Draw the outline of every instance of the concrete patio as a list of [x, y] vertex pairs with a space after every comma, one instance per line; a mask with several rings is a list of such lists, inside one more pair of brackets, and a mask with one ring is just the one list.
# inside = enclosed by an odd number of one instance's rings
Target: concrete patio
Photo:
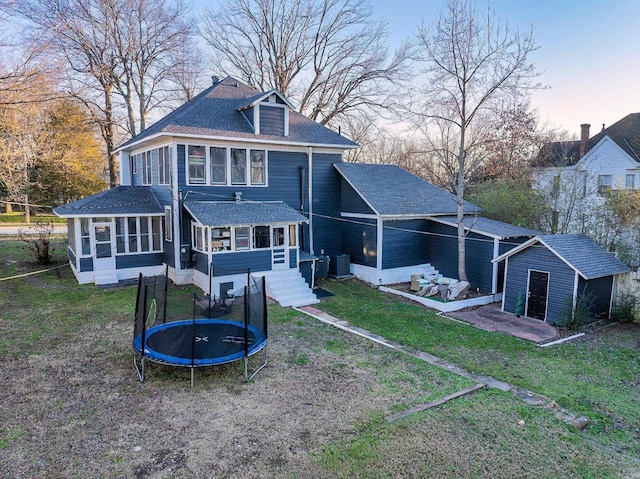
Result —
[[555, 327], [542, 321], [530, 318], [520, 317], [510, 313], [502, 312], [500, 308], [500, 303], [493, 303], [468, 311], [457, 311], [446, 314], [449, 316], [463, 321], [472, 324], [478, 328], [488, 331], [496, 331], [501, 332], [537, 343], [542, 343], [552, 340], [557, 337], [557, 331]]

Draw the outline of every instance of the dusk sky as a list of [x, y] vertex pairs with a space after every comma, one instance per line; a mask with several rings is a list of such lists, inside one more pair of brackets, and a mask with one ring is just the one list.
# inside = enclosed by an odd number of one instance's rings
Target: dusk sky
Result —
[[[580, 123], [591, 123], [591, 134], [601, 130], [603, 122], [607, 127], [629, 113], [640, 112], [640, 0], [495, 0], [490, 3], [499, 18], [507, 20], [511, 26], [526, 30], [533, 25], [540, 47], [533, 57], [534, 64], [542, 73], [540, 81], [551, 88], [533, 94], [532, 102], [539, 112], [541, 119], [578, 136]], [[441, 0], [397, 0], [391, 1], [372, 1], [375, 15], [387, 21], [392, 45], [396, 45], [413, 33], [422, 19], [428, 22], [434, 18], [441, 6]], [[477, 5], [482, 8], [487, 4], [478, 0]]]

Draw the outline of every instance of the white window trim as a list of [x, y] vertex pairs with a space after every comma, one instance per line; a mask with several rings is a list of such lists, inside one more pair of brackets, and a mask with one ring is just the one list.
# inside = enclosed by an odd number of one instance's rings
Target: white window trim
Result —
[[153, 172], [151, 150], [147, 150], [141, 154], [142, 160], [142, 184], [146, 186], [152, 185], [152, 170]]
[[[226, 225], [206, 226], [192, 219], [191, 226], [191, 246], [192, 250], [205, 254], [213, 253], [217, 255], [221, 254], [242, 253], [253, 251], [269, 251], [275, 248], [281, 248], [294, 249], [299, 247], [298, 242], [298, 232], [296, 223], [296, 245], [290, 245], [290, 239], [289, 229], [292, 224], [288, 223], [241, 225], [230, 226]], [[211, 247], [213, 239], [213, 234], [212, 229], [217, 228], [224, 229], [229, 227], [230, 233], [230, 250], [213, 251]], [[269, 247], [256, 248], [255, 244], [255, 226], [269, 226]], [[248, 241], [248, 249], [236, 249], [237, 228], [249, 228]], [[287, 242], [283, 245], [275, 247], [273, 244], [273, 229], [279, 227], [285, 229], [285, 235], [289, 236]], [[197, 228], [202, 230], [203, 243], [202, 248], [197, 248], [196, 237]]]
[[[244, 187], [259, 188], [268, 187], [269, 183], [268, 167], [269, 161], [269, 150], [265, 148], [252, 148], [245, 145], [236, 145], [204, 144], [184, 143], [185, 151], [184, 161], [186, 185], [190, 186], [211, 187]], [[204, 146], [205, 150], [205, 179], [204, 183], [192, 183], [189, 173], [189, 147], [196, 147], [199, 146]], [[226, 148], [226, 182], [211, 184], [211, 148]], [[232, 183], [231, 166], [231, 149], [240, 149], [245, 150], [245, 183]], [[259, 183], [253, 184], [251, 181], [251, 162], [250, 160], [252, 151], [264, 151], [264, 183]]]
[[283, 125], [284, 137], [289, 136], [289, 113], [290, 109], [287, 105], [278, 103], [273, 95], [265, 101], [258, 103], [254, 108], [253, 116], [254, 126], [254, 130], [256, 134], [260, 134], [260, 106], [263, 104], [269, 107], [278, 107], [284, 109], [284, 127]]
[[173, 225], [172, 206], [164, 206], [164, 237], [165, 241], [169, 242], [173, 242]]
[[[158, 162], [158, 185], [171, 185], [172, 166], [171, 168], [172, 163], [171, 159], [173, 154], [171, 145], [161, 147], [157, 148]], [[161, 165], [160, 158], [160, 152], [162, 151], [163, 160]], [[166, 175], [164, 173], [165, 169], [169, 170]], [[168, 168], [162, 168], [164, 165], [168, 165]]]

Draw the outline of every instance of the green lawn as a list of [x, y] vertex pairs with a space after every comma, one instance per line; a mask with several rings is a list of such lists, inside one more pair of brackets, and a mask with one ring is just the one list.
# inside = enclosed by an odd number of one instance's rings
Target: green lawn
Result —
[[442, 318], [430, 309], [400, 301], [397, 296], [386, 294], [357, 281], [338, 281], [328, 280], [322, 287], [336, 295], [321, 302], [320, 309], [348, 322], [408, 346], [436, 355], [472, 372], [490, 376], [509, 383], [526, 388], [543, 395], [575, 413], [591, 417], [592, 423], [586, 435], [605, 444], [626, 449], [640, 455], [640, 325], [635, 324], [609, 330], [589, 340], [542, 348], [502, 333], [488, 332]]
[[[614, 330], [593, 340], [546, 349], [500, 334], [486, 332], [445, 320], [424, 307], [407, 304], [356, 281], [328, 281], [322, 286], [337, 295], [322, 301], [320, 309], [400, 343], [438, 355], [469, 370], [527, 387], [595, 420], [587, 432], [579, 432], [554, 417], [548, 410], [528, 405], [510, 393], [485, 389], [389, 424], [385, 416], [442, 397], [472, 385], [469, 380], [309, 318], [289, 308], [269, 305], [270, 365], [249, 385], [243, 384], [241, 363], [200, 372], [192, 391], [184, 370], [151, 366], [146, 384], [138, 384], [131, 362], [131, 336], [136, 287], [105, 289], [78, 284], [66, 263], [64, 240], [57, 239], [52, 267], [63, 266], [40, 274], [0, 283], [0, 358], [4, 388], [0, 393], [0, 477], [228, 477], [232, 476], [283, 478], [469, 478], [543, 478], [552, 477], [605, 478], [637, 477], [640, 472], [638, 374], [640, 333], [623, 335]], [[0, 278], [45, 269], [29, 262], [29, 251], [18, 241], [0, 238]], [[193, 287], [174, 287], [187, 298]], [[331, 426], [319, 434], [322, 423], [331, 422]]]

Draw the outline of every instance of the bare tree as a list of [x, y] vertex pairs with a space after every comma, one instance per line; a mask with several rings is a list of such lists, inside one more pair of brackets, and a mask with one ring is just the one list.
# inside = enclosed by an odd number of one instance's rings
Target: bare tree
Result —
[[337, 118], [374, 108], [390, 106], [395, 101], [391, 94], [395, 86], [408, 76], [407, 66], [408, 46], [404, 45], [389, 58], [385, 25], [374, 21], [370, 6], [362, 0], [227, 0], [218, 11], [209, 10], [204, 16], [202, 35], [213, 50], [214, 65], [218, 70], [234, 75], [264, 91], [275, 89], [299, 103], [299, 110], [314, 120], [329, 125]]
[[18, 3], [18, 11], [36, 27], [32, 36], [50, 48], [51, 55], [58, 54], [70, 68], [67, 84], [70, 93], [83, 101], [100, 127], [109, 161], [110, 183], [114, 187], [118, 182], [117, 159], [113, 152], [122, 135], [120, 125], [125, 124], [127, 134], [134, 135], [146, 127], [148, 114], [178, 90], [173, 72], [182, 68], [175, 62], [190, 61], [192, 57], [179, 53], [192, 46], [191, 24], [187, 20], [188, 9], [182, 1], [172, 2], [165, 0], [61, 0], [53, 2], [46, 0], [25, 0]]
[[[484, 115], [499, 107], [499, 101], [506, 95], [524, 94], [530, 88], [538, 87], [532, 82], [538, 74], [529, 59], [531, 53], [538, 48], [533, 31], [522, 33], [499, 21], [491, 9], [482, 16], [473, 4], [464, 0], [445, 0], [444, 7], [432, 25], [421, 25], [417, 35], [417, 42], [420, 53], [417, 59], [424, 62], [426, 82], [419, 92], [421, 100], [414, 101], [412, 107], [421, 122], [450, 124], [452, 129], [447, 141], [442, 147], [448, 157], [454, 156], [456, 160], [454, 184], [457, 202], [458, 232], [458, 273], [461, 280], [467, 280], [465, 261], [464, 198], [470, 162], [478, 150], [474, 151]], [[455, 137], [455, 149], [451, 149]]]

